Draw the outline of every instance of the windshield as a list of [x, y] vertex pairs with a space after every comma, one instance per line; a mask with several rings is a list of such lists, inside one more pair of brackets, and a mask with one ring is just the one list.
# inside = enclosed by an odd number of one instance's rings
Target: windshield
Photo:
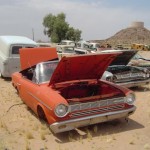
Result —
[[75, 53], [74, 48], [75, 47], [71, 47], [68, 46], [64, 47], [57, 47], [57, 52], [60, 53]]
[[36, 66], [35, 72], [34, 79], [35, 77], [36, 82], [41, 83], [49, 82], [56, 67], [57, 67], [58, 61], [50, 61], [46, 62], [40, 63]]

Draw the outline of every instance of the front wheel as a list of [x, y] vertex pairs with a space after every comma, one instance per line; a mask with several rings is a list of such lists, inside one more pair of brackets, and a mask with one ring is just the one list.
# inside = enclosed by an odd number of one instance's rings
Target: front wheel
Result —
[[47, 119], [43, 109], [41, 106], [38, 106], [37, 108], [37, 112], [40, 119], [41, 120], [43, 120], [47, 122]]

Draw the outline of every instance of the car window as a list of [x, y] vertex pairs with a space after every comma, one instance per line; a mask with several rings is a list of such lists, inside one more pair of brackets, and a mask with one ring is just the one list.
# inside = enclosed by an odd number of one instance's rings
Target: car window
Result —
[[12, 49], [12, 54], [19, 54], [19, 49], [23, 47], [21, 46], [13, 46]]
[[25, 46], [25, 48], [33, 48], [35, 47], [29, 46]]
[[69, 47], [71, 48], [66, 48], [64, 49], [64, 53], [74, 53], [74, 48]]
[[44, 83], [50, 81], [50, 77], [51, 78], [53, 73], [54, 73], [55, 68], [57, 67], [58, 61], [48, 61], [50, 62], [45, 62], [38, 64], [35, 70], [35, 72], [34, 79], [31, 81], [35, 81], [39, 83]]

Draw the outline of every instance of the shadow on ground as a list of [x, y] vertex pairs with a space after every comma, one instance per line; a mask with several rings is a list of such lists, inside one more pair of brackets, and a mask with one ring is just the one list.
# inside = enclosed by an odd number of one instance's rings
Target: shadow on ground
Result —
[[129, 88], [132, 90], [136, 92], [149, 92], [150, 91], [150, 87], [148, 85], [146, 86], [142, 86]]
[[87, 127], [84, 127], [80, 128], [81, 131], [85, 133], [85, 135], [81, 135], [76, 131], [74, 130], [62, 133], [56, 134], [53, 135], [57, 138], [56, 139], [55, 141], [58, 143], [62, 143], [61, 144], [78, 140], [82, 138], [83, 139], [92, 138], [100, 136], [107, 136], [122, 132], [124, 132], [137, 129], [143, 128], [145, 127], [141, 124], [131, 119], [128, 120], [128, 123], [125, 119], [121, 119], [119, 120], [115, 120], [107, 122], [94, 125], [91, 125]]

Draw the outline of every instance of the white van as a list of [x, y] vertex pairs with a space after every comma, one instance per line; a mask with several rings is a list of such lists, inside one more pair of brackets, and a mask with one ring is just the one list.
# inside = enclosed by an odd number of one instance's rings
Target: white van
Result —
[[11, 74], [20, 70], [20, 62], [19, 49], [22, 48], [28, 48], [37, 47], [37, 43], [26, 37], [18, 36], [0, 36], [0, 77], [11, 77]]

